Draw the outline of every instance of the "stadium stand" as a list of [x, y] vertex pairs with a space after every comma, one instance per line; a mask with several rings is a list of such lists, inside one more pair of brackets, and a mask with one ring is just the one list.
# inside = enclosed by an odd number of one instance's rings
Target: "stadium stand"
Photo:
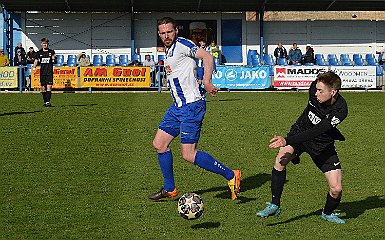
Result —
[[93, 59], [92, 65], [95, 66], [102, 66], [103, 64], [103, 56], [101, 55], [95, 55], [94, 54]]

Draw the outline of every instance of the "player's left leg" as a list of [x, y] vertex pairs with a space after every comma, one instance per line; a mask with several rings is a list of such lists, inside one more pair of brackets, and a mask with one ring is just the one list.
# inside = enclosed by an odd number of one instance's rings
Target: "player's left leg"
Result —
[[47, 85], [46, 98], [46, 106], [49, 107], [51, 106], [51, 101], [52, 89], [52, 85]]
[[345, 221], [339, 218], [338, 214], [334, 213], [334, 211], [340, 203], [342, 194], [342, 175], [341, 164], [336, 152], [335, 152], [334, 148], [326, 151], [319, 156], [324, 160], [316, 162], [317, 165], [324, 174], [329, 186], [329, 190], [326, 197], [326, 202], [322, 214], [322, 219], [332, 222], [343, 224]]
[[238, 170], [233, 170], [227, 167], [220, 162], [208, 153], [201, 151], [197, 151], [197, 144], [199, 140], [202, 123], [205, 114], [206, 108], [206, 102], [201, 100], [187, 105], [184, 110], [180, 130], [181, 146], [182, 156], [185, 160], [198, 166], [208, 171], [221, 175], [229, 181], [228, 184], [232, 193], [232, 199], [235, 200], [240, 192], [240, 182], [241, 172]]
[[325, 173], [325, 176], [329, 185], [329, 191], [326, 198], [326, 202], [322, 213], [322, 219], [332, 222], [333, 222], [342, 224], [346, 222], [343, 219], [339, 218], [337, 213], [334, 213], [334, 211], [340, 203], [342, 194], [342, 173], [341, 169], [335, 169], [337, 170], [332, 170]]

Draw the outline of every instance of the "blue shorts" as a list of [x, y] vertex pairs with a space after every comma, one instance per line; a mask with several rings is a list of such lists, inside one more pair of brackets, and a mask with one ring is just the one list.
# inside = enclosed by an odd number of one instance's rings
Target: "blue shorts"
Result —
[[200, 135], [202, 124], [206, 110], [206, 102], [203, 100], [199, 100], [199, 101], [191, 103], [178, 107], [173, 104], [169, 108], [160, 123], [159, 128], [169, 134], [175, 137], [180, 134], [180, 143], [186, 143], [190, 144], [194, 143], [198, 143]]
[[197, 72], [197, 79], [199, 80], [203, 80], [204, 72], [204, 68], [202, 67], [198, 67]]

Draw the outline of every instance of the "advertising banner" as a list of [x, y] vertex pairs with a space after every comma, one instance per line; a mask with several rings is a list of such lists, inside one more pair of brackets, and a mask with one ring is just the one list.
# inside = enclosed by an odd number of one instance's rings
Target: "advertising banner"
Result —
[[339, 75], [342, 81], [342, 88], [376, 88], [376, 66], [335, 66], [331, 67], [331, 71], [333, 71], [338, 75]]
[[278, 89], [288, 89], [293, 88], [304, 89], [308, 89], [311, 83], [315, 80], [317, 75], [321, 73], [327, 72], [329, 67], [327, 66], [274, 66], [274, 87]]
[[[54, 79], [53, 84], [53, 88], [58, 89], [78, 88], [78, 68], [76, 67], [58, 67], [54, 66], [53, 71], [54, 71], [53, 78]], [[31, 70], [31, 82], [32, 88], [40, 88], [40, 67], [37, 67], [35, 72]]]
[[112, 67], [105, 67], [101, 66], [99, 67], [80, 67], [80, 87], [84, 88], [87, 87], [110, 88], [116, 88], [139, 87], [150, 87], [150, 67], [124, 67], [120, 66]]
[[212, 82], [217, 88], [240, 89], [265, 89], [270, 87], [269, 66], [257, 66], [253, 67], [241, 66], [217, 66], [216, 68], [217, 70], [215, 74], [214, 72], [212, 78]]
[[0, 88], [17, 88], [18, 86], [18, 67], [0, 67]]

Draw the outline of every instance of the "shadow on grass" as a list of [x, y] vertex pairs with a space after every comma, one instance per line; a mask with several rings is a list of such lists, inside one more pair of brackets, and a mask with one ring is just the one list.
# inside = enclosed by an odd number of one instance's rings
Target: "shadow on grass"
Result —
[[220, 222], [207, 222], [203, 223], [197, 224], [191, 226], [192, 229], [207, 229], [218, 228], [220, 226]]
[[61, 108], [62, 107], [80, 107], [95, 106], [99, 104], [93, 103], [91, 104], [74, 104], [68, 105], [54, 106], [51, 107], [59, 107]]
[[27, 112], [14, 112], [4, 113], [0, 114], [0, 116], [4, 116], [17, 115], [27, 114], [31, 114], [39, 112], [42, 112], [40, 111], [31, 111]]
[[239, 101], [242, 99], [220, 99], [216, 101], [206, 100], [206, 102], [226, 102], [235, 101]]
[[[271, 179], [270, 174], [263, 173], [252, 176], [251, 176], [241, 180], [241, 194], [238, 198], [239, 203], [245, 203], [256, 200], [256, 198], [250, 198], [242, 196], [242, 192], [244, 192], [255, 189], [260, 187]], [[229, 188], [226, 186], [221, 186], [219, 187], [215, 187], [207, 189], [203, 189], [194, 192], [200, 195], [204, 193], [211, 192], [221, 192], [214, 196], [223, 199], [229, 199], [230, 195]]]
[[[343, 202], [338, 206], [337, 210], [339, 210], [346, 213], [346, 216], [341, 216], [341, 219], [346, 219], [357, 218], [367, 210], [375, 209], [380, 208], [385, 208], [385, 200], [384, 196], [371, 196], [359, 201], [349, 202]], [[284, 224], [312, 216], [316, 215], [320, 216], [322, 212], [321, 208], [320, 210], [315, 211], [307, 214], [297, 216], [293, 218], [289, 219], [285, 221], [272, 224], [268, 224], [267, 226], [273, 226], [277, 225]]]

